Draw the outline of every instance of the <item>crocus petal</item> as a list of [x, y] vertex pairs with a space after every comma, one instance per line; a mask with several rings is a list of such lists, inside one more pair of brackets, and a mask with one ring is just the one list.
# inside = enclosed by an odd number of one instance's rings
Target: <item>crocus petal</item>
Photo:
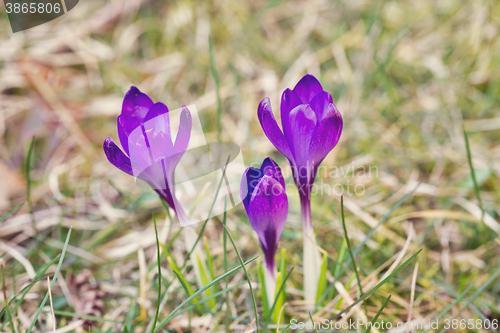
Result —
[[293, 90], [300, 98], [304, 104], [308, 104], [314, 97], [323, 91], [323, 89], [319, 81], [312, 75], [306, 74], [296, 85]]
[[188, 146], [191, 134], [192, 124], [192, 119], [191, 114], [188, 108], [183, 104], [182, 109], [180, 116], [180, 122], [178, 131], [175, 142], [174, 149], [175, 153], [177, 154], [185, 152]]
[[342, 116], [333, 103], [328, 105], [328, 108], [323, 119], [318, 125], [311, 141], [309, 154], [313, 165], [317, 167], [331, 150], [336, 146], [340, 138], [343, 126]]
[[170, 160], [174, 153], [173, 145], [170, 136], [166, 133], [162, 131], [155, 128], [146, 129], [146, 133], [148, 140], [150, 152], [153, 159], [153, 163], [157, 163], [163, 160]]
[[285, 183], [281, 170], [277, 164], [269, 157], [264, 160], [260, 169], [262, 173], [262, 175], [265, 175], [269, 169], [272, 173], [273, 178], [277, 180], [282, 186], [284, 189], [285, 187]]
[[290, 128], [289, 116], [291, 111], [292, 110], [299, 105], [303, 104], [299, 96], [292, 90], [286, 89], [282, 95], [280, 109], [281, 119], [284, 136], [287, 137], [290, 135], [294, 135]]
[[169, 117], [168, 113], [169, 111], [166, 105], [160, 102], [153, 105], [148, 112], [145, 117], [143, 121], [144, 126], [146, 131], [152, 128], [163, 132], [170, 137], [171, 135]]
[[269, 98], [266, 98], [261, 101], [258, 108], [258, 117], [265, 134], [274, 146], [284, 155], [291, 160], [293, 157], [289, 147], [284, 135], [278, 125], [273, 114]]
[[333, 100], [331, 95], [328, 92], [324, 91], [314, 97], [309, 104], [315, 113], [317, 117], [318, 122], [320, 122], [325, 116], [330, 109], [330, 104], [333, 104]]
[[120, 142], [126, 154], [130, 155], [129, 150], [129, 137], [132, 132], [142, 124], [136, 120], [138, 119], [122, 114], [117, 117], [117, 125]]
[[274, 264], [274, 255], [276, 251], [278, 241], [285, 224], [288, 212], [288, 202], [285, 190], [278, 181], [269, 176], [263, 176], [254, 190], [248, 206], [247, 212], [251, 226], [255, 230], [257, 234], [266, 258], [266, 261], [271, 269]]
[[105, 153], [108, 159], [113, 165], [129, 175], [133, 175], [132, 168], [130, 160], [121, 150], [114, 142], [110, 136], [104, 141], [103, 148]]
[[168, 172], [171, 158], [174, 154], [173, 144], [172, 142], [169, 118], [168, 109], [166, 105], [162, 103], [155, 103], [151, 108], [145, 118], [143, 124], [145, 132], [147, 136], [147, 143], [154, 161], [153, 163], [162, 163], [161, 172], [161, 176], [166, 177], [170, 183], [173, 179], [169, 176], [174, 172]]
[[[293, 147], [292, 150], [297, 168], [308, 167], [309, 149], [312, 137], [316, 128], [317, 120], [314, 112], [309, 105], [302, 104], [293, 109], [290, 114], [290, 127], [294, 134], [286, 138], [288, 139], [289, 146]], [[300, 169], [296, 171], [300, 171]]]
[[240, 196], [245, 208], [248, 212], [248, 207], [250, 200], [255, 188], [263, 175], [261, 170], [257, 168], [250, 167], [244, 172], [241, 183], [240, 190]]
[[122, 114], [135, 118], [137, 121], [142, 122], [153, 104], [153, 101], [145, 94], [141, 92], [135, 87], [131, 87], [125, 96], [122, 107]]

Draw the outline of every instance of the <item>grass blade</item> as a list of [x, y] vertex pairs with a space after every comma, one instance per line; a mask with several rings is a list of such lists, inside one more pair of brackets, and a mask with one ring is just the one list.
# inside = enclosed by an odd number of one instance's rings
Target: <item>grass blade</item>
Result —
[[[178, 279], [179, 279], [183, 288], [187, 289], [188, 296], [194, 294], [194, 290], [191, 284], [187, 281], [175, 262], [175, 261], [169, 254], [167, 257], [167, 261]], [[198, 302], [198, 299], [195, 299], [196, 302]]]
[[161, 295], [161, 287], [162, 283], [161, 272], [161, 263], [160, 248], [158, 234], [157, 225], [155, 215], [153, 212], [153, 220], [154, 224], [156, 241], [157, 251], [157, 255], [158, 277], [158, 295], [157, 304], [154, 321], [153, 328], [157, 326], [156, 325], [160, 309]]
[[475, 191], [481, 211], [481, 221], [485, 220], [484, 219], [484, 210], [482, 202], [480, 195], [480, 192], [476, 177], [475, 171], [473, 166], [471, 153], [469, 143], [467, 132], [466, 133], [465, 128], [463, 125], [463, 130], [465, 143], [467, 154], [468, 163], [470, 168], [472, 181], [473, 181]]
[[341, 196], [341, 211], [342, 223], [343, 229], [348, 251], [350, 256], [354, 271], [356, 275], [357, 283], [359, 290], [359, 291], [362, 296], [363, 292], [361, 282], [360, 278], [359, 278], [357, 265], [356, 265], [353, 253], [351, 249], [349, 238], [345, 223], [344, 210], [343, 200], [343, 196]]
[[500, 275], [500, 267], [473, 295], [469, 298], [463, 308], [456, 314], [454, 318], [456, 318], [467, 308], [468, 308], [477, 297]]
[[[227, 197], [224, 202], [224, 206], [223, 225], [224, 225], [223, 232], [223, 251], [224, 271], [228, 271], [227, 250], [227, 231], [225, 227], [226, 227], [227, 217]], [[229, 322], [231, 314], [229, 306], [230, 300], [230, 295], [228, 292], [226, 295], [226, 315], [224, 318], [224, 325], [227, 333], [231, 330], [229, 328], [230, 322]], [[227, 277], [225, 280], [225, 286], [227, 290], [229, 284], [229, 280]]]
[[7, 219], [7, 218], [13, 214], [18, 210], [24, 205], [24, 202], [15, 207], [3, 216], [0, 219], [0, 223]]
[[207, 256], [207, 264], [210, 275], [211, 280], [213, 280], [215, 277], [215, 271], [213, 262], [213, 258], [211, 254], [210, 248], [208, 242], [208, 240], [206, 236], [203, 237], [205, 249]]
[[[292, 320], [289, 325], [284, 329], [282, 333], [285, 333], [287, 331], [289, 331], [287, 330], [291, 327], [292, 323]], [[295, 319], [295, 322], [298, 318], [298, 317], [297, 315], [294, 319]]]
[[[474, 293], [466, 303], [464, 307], [453, 317], [453, 319], [457, 318], [466, 308], [470, 306], [475, 299], [480, 294], [500, 275], [500, 268], [498, 268], [492, 276]], [[455, 305], [459, 303], [474, 286], [474, 283], [471, 283], [460, 295], [441, 312], [437, 318], [439, 320], [443, 318]], [[424, 332], [428, 332], [428, 330]]]
[[[332, 276], [339, 276], [339, 274], [346, 257], [347, 247], [347, 243], [346, 245], [345, 237], [343, 240], [337, 256], [337, 259], [334, 265], [332, 272]], [[329, 293], [328, 295], [328, 299], [333, 299], [335, 296], [335, 292], [336, 292], [335, 288], [331, 288]], [[318, 305], [322, 304], [324, 300], [324, 296], [322, 301], [321, 297], [317, 302]], [[322, 294], [325, 295], [325, 293]]]
[[312, 323], [314, 331], [317, 333], [318, 333], [318, 330], [316, 329], [314, 321], [312, 317], [311, 312], [309, 312], [309, 317]]
[[[227, 235], [229, 239], [232, 244], [234, 249], [243, 268], [249, 287], [252, 299], [254, 311], [255, 318], [256, 330], [257, 333], [259, 332], [259, 328], [258, 315], [256, 301], [255, 297], [251, 283], [250, 278], [247, 271], [242, 259], [242, 258], [236, 246], [232, 237], [229, 232], [230, 231], [227, 231]], [[224, 226], [225, 230], [226, 229], [228, 227]]]
[[255, 260], [259, 256], [256, 256], [246, 262], [242, 265], [240, 265], [223, 274], [207, 285], [203, 287], [197, 291], [175, 308], [154, 330], [154, 332], [158, 331], [161, 327], [168, 323], [173, 317], [181, 308], [192, 300], [197, 296], [201, 294], [208, 289], [213, 285], [228, 276], [235, 272], [241, 268]]
[[214, 201], [213, 201], [209, 211], [208, 216], [204, 223], [202, 228], [201, 229], [198, 237], [190, 251], [187, 255], [181, 268], [181, 270], [185, 268], [190, 257], [194, 251], [196, 247], [202, 236], [208, 222], [219, 193], [221, 186], [226, 174], [227, 165], [228, 165], [230, 159], [230, 155], [229, 155], [225, 165], [221, 179], [219, 182], [214, 198]]
[[27, 200], [30, 214], [32, 222], [32, 227], [35, 234], [36, 235], [38, 235], [35, 222], [33, 207], [31, 199], [31, 187], [32, 183], [31, 176], [31, 171], [33, 167], [33, 148], [35, 137], [33, 136], [31, 140], [27, 155], [26, 158], [25, 165], [26, 183], [27, 181], [26, 190]]
[[402, 264], [397, 268], [388, 276], [369, 291], [356, 300], [356, 301], [333, 317], [330, 319], [335, 320], [341, 317], [341, 315], [348, 311], [353, 307], [367, 298], [382, 286], [390, 279], [396, 274], [410, 263], [422, 250], [421, 248], [419, 251], [414, 254]]
[[257, 267], [258, 265], [258, 273], [260, 288], [261, 297], [263, 310], [263, 314], [264, 320], [268, 321], [269, 315], [269, 308], [267, 292], [264, 270], [265, 269], [263, 263], [259, 262], [258, 261]]
[[[284, 289], [283, 291], [279, 296], [279, 298], [277, 294], [275, 296], [275, 301], [276, 305], [274, 309], [273, 315], [273, 319], [274, 323], [278, 323], [281, 310], [285, 302], [285, 299], [283, 298], [284, 294]], [[284, 276], [279, 271], [276, 275], [276, 285], [283, 285], [282, 280], [282, 276]]]
[[207, 297], [203, 299], [198, 302], [191, 305], [179, 312], [171, 319], [173, 319], [182, 314], [194, 308], [204, 304], [204, 303], [221, 295], [244, 284], [247, 282], [243, 281], [242, 281], [232, 286], [224, 289], [216, 293], [209, 297]]
[[[364, 240], [357, 246], [353, 252], [354, 257], [368, 241], [374, 233], [378, 227], [383, 224], [394, 211], [405, 201], [416, 191], [420, 184], [419, 182], [415, 188], [403, 197], [393, 206], [390, 209], [382, 218], [375, 227], [372, 228], [367, 234]], [[343, 267], [339, 270], [337, 275], [334, 275], [334, 281], [332, 281], [316, 305], [316, 308], [321, 304], [330, 292], [334, 287], [334, 283], [338, 280], [338, 277], [342, 275], [345, 271], [350, 263], [351, 259], [352, 258], [348, 258], [345, 263]]]
[[[214, 266], [213, 259], [208, 242], [208, 240], [206, 236], [203, 237], [205, 249], [207, 257], [207, 261], [206, 262], [208, 271], [210, 275], [210, 281], [214, 280], [216, 276], [215, 275], [215, 270]], [[213, 294], [217, 293], [217, 287], [214, 285], [211, 291], [210, 290], [210, 295], [207, 294], [207, 296], [213, 295]], [[212, 308], [214, 308], [217, 303], [217, 299], [210, 302], [211, 309]]]
[[215, 61], [213, 52], [213, 48], [212, 43], [210, 37], [209, 39], [209, 43], [210, 65], [211, 71], [215, 84], [217, 100], [217, 125], [218, 139], [219, 143], [221, 140], [221, 136], [222, 126], [221, 122], [222, 112], [222, 105], [220, 95], [220, 83], [218, 73], [215, 65]]
[[[52, 290], [55, 283], [61, 267], [65, 256], [66, 251], [69, 241], [71, 234], [72, 228], [70, 228], [67, 235], [58, 265], [55, 272], [54, 277], [51, 283], [51, 288]], [[40, 314], [49, 296], [49, 292], [47, 292], [43, 301], [34, 317], [34, 318], [28, 330], [27, 329], [27, 333], [30, 333], [35, 325]]]
[[[9, 305], [10, 305], [16, 300], [18, 301], [17, 302], [12, 311], [14, 313], [16, 312], [19, 305], [20, 305], [31, 288], [38, 282], [45, 279], [48, 275], [43, 275], [51, 265], [55, 263], [60, 256], [60, 254], [57, 256], [49, 262], [43, 265], [37, 272], [32, 282], [22, 289], [17, 295], [13, 296], [11, 300], [9, 301]], [[0, 311], [0, 318], [4, 315], [5, 309], [5, 308]], [[21, 295], [19, 298], [17, 296]]]
[[380, 308], [377, 312], [375, 316], [372, 320], [370, 326], [368, 326], [365, 332], [365, 333], [369, 333], [371, 329], [372, 326], [373, 328], [373, 325], [377, 320], [379, 316], [382, 312], [386, 305], [390, 299], [392, 295], [389, 295]]
[[318, 284], [318, 289], [317, 293], [316, 302], [318, 302], [321, 296], [325, 290], [327, 285], [327, 280], [326, 276], [328, 268], [328, 257], [326, 253], [327, 252], [323, 252], [323, 258]]
[[[295, 267], [292, 267], [285, 278], [284, 278], [282, 283], [277, 293], [276, 294], [275, 300], [270, 310], [269, 311], [270, 314], [273, 313], [277, 303], [277, 299], [281, 294], [285, 288], [285, 284], [294, 268]], [[263, 332], [267, 332], [267, 328], [270, 322], [270, 318], [268, 318], [264, 326]]]
[[5, 305], [5, 309], [9, 323], [12, 333], [16, 333], [12, 318], [12, 314], [11, 313], [9, 304], [7, 294], [5, 283], [4, 264], [3, 260], [0, 261], [1, 281], [3, 294]]

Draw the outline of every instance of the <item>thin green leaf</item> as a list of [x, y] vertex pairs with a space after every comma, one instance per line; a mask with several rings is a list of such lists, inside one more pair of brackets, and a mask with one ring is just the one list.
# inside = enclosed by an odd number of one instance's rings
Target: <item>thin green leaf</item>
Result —
[[16, 333], [12, 318], [12, 314], [11, 313], [7, 295], [5, 283], [4, 265], [3, 260], [1, 263], [0, 261], [1, 280], [3, 295], [5, 304], [5, 308], [7, 316], [12, 333]]
[[[211, 281], [216, 278], [215, 274], [215, 270], [213, 262], [213, 258], [211, 254], [210, 248], [208, 242], [208, 240], [206, 236], [204, 236], [204, 244], [207, 257], [206, 263], [210, 276], [210, 281]], [[216, 288], [215, 284], [210, 292], [210, 295], [207, 294], [207, 296], [217, 293], [217, 286]], [[214, 308], [217, 303], [217, 300], [214, 300], [210, 302], [210, 308]], [[200, 267], [202, 267], [201, 264]]]
[[[242, 266], [249, 286], [250, 292], [252, 299], [255, 318], [256, 328], [256, 332], [258, 333], [259, 331], [259, 324], [257, 308], [255, 297], [251, 283], [251, 281], [245, 266], [243, 265], [243, 261], [241, 256], [236, 246], [232, 237], [229, 232], [228, 230], [226, 235], [230, 238], [229, 239], [232, 244], [235, 251]], [[227, 229], [226, 225], [224, 227]]]
[[177, 306], [155, 329], [154, 332], [158, 331], [162, 327], [170, 321], [177, 311], [192, 300], [197, 296], [201, 294], [213, 285], [226, 277], [230, 275], [251, 262], [258, 258], [258, 256], [256, 256], [244, 263], [244, 265], [240, 265], [223, 274], [207, 285], [198, 290], [187, 299]]
[[184, 278], [183, 278], [178, 274], [176, 270], [173, 270], [174, 273], [177, 278], [181, 284], [185, 292], [187, 297], [189, 298], [191, 296], [190, 291], [186, 283], [185, 282]]
[[[347, 244], [344, 237], [344, 239], [343, 240], [337, 256], [337, 260], [335, 262], [332, 272], [332, 276], [339, 276], [340, 271], [345, 260], [347, 252]], [[333, 299], [335, 296], [336, 290], [335, 288], [331, 288], [329, 293], [328, 295], [328, 299]], [[322, 301], [321, 297], [317, 302], [318, 305], [322, 304], [324, 299], [324, 296]], [[325, 294], [324, 291], [322, 295], [326, 295]]]
[[[49, 274], [40, 277], [34, 280], [20, 291], [17, 295], [13, 296], [9, 302], [9, 305], [12, 305], [17, 299], [17, 302], [12, 311], [14, 313], [16, 312], [17, 308], [19, 305], [24, 299], [26, 295], [33, 286], [38, 282], [42, 280], [46, 280], [46, 278], [51, 275]], [[0, 311], [0, 318], [4, 315], [6, 310], [5, 307]], [[19, 294], [21, 297], [18, 298]]]
[[[289, 331], [287, 330], [291, 327], [292, 323], [292, 320], [289, 325], [284, 329], [282, 333], [285, 333], [287, 331]], [[294, 318], [296, 322], [297, 318], [298, 320], [298, 315]]]
[[282, 275], [284, 275], [286, 271], [286, 249], [284, 248], [281, 249], [280, 258], [279, 267], [278, 271], [282, 273]]
[[[420, 185], [420, 182], [415, 188], [403, 197], [393, 206], [390, 209], [382, 218], [375, 227], [372, 228], [367, 234], [364, 240], [357, 246], [353, 252], [354, 257], [368, 241], [374, 233], [378, 227], [384, 223], [393, 212], [417, 190]], [[334, 287], [334, 284], [338, 279], [345, 271], [350, 263], [351, 259], [349, 257], [344, 264], [341, 270], [339, 270], [338, 274], [334, 276], [334, 281], [332, 281], [320, 299], [317, 303], [315, 307], [316, 308], [321, 304], [330, 292]]]
[[257, 263], [258, 271], [259, 283], [260, 287], [261, 297], [263, 309], [263, 315], [265, 321], [269, 318], [269, 308], [267, 292], [265, 277], [264, 268], [265, 270], [264, 265], [260, 262]]
[[[227, 218], [227, 198], [225, 198], [224, 203], [224, 208], [223, 223], [224, 227], [223, 232], [223, 251], [224, 271], [228, 271], [227, 250], [227, 231], [225, 227], [226, 226]], [[230, 332], [230, 320], [231, 314], [229, 305], [230, 301], [230, 296], [228, 292], [226, 295], [226, 315], [224, 318], [224, 324], [226, 332]], [[225, 278], [225, 286], [227, 290], [229, 283], [229, 278]]]
[[[500, 268], [498, 268], [492, 276], [470, 297], [464, 306], [453, 318], [454, 319], [461, 315], [465, 309], [467, 309], [478, 296], [500, 275]], [[475, 284], [473, 283], [467, 287], [465, 291], [460, 294], [458, 298], [442, 311], [438, 317], [438, 320], [443, 318], [455, 305], [459, 303], [472, 288]]]
[[35, 222], [33, 207], [31, 197], [31, 188], [32, 186], [31, 171], [33, 167], [33, 149], [35, 137], [33, 136], [31, 140], [26, 158], [25, 165], [26, 183], [27, 181], [26, 192], [28, 205], [30, 214], [32, 221], [32, 227], [36, 236], [38, 233]]
[[210, 65], [211, 71], [215, 84], [217, 100], [217, 124], [218, 140], [220, 143], [221, 139], [222, 123], [221, 124], [222, 110], [222, 105], [220, 95], [220, 83], [218, 73], [216, 68], [211, 39], [209, 37], [209, 43]]
[[157, 255], [158, 277], [158, 291], [157, 304], [154, 321], [153, 326], [153, 330], [156, 325], [160, 309], [161, 297], [161, 287], [162, 283], [161, 272], [161, 267], [160, 244], [158, 236], [157, 224], [156, 221], [155, 215], [153, 212], [153, 219], [155, 231], [156, 244], [157, 248]]
[[[167, 256], [167, 261], [178, 278], [178, 279], [182, 280], [181, 284], [184, 289], [185, 287], [188, 291], [189, 296], [190, 295], [194, 294], [194, 290], [191, 284], [186, 280], [184, 275], [181, 272], [174, 260], [171, 256]], [[194, 300], [197, 302], [198, 300], [199, 299]]]
[[409, 264], [422, 250], [421, 248], [419, 251], [414, 254], [396, 269], [388, 276], [369, 291], [368, 292], [364, 294], [349, 306], [345, 309], [340, 312], [331, 319], [335, 320], [339, 318], [344, 313], [348, 311], [353, 307], [367, 298], [382, 286], [395, 275], [401, 270]]
[[[285, 278], [284, 278], [282, 283], [279, 289], [272, 306], [270, 310], [269, 309], [269, 313], [273, 313], [277, 303], [277, 297], [279, 297], [285, 288], [285, 284], [294, 268], [295, 267], [292, 267]], [[268, 318], [265, 323], [264, 327], [263, 332], [266, 332], [271, 318]]]
[[225, 165], [221, 179], [219, 182], [214, 198], [214, 201], [213, 201], [209, 211], [208, 216], [203, 225], [201, 229], [198, 237], [194, 243], [190, 251], [187, 255], [183, 264], [181, 268], [181, 270], [185, 268], [190, 257], [194, 251], [198, 243], [202, 236], [208, 222], [217, 198], [223, 181], [226, 174], [227, 165], [228, 165], [230, 159], [229, 155]]
[[[55, 283], [61, 267], [65, 256], [66, 251], [69, 241], [71, 234], [72, 228], [70, 228], [67, 235], [61, 255], [58, 265], [55, 272], [54, 277], [51, 283], [50, 288], [52, 290]], [[30, 333], [35, 325], [40, 314], [49, 296], [49, 292], [47, 292], [43, 301], [34, 317], [34, 318], [27, 332], [28, 333]]]
[[[209, 283], [210, 281], [207, 276], [205, 271], [203, 268], [203, 264], [197, 252], [196, 255], [196, 256], [198, 267], [200, 267], [200, 276], [203, 284], [205, 285]], [[213, 294], [212, 290], [213, 292], [214, 285], [212, 288], [208, 289], [206, 293], [207, 297], [211, 296]], [[215, 303], [212, 299], [209, 303], [210, 308], [212, 309], [215, 307]]]
[[13, 214], [24, 205], [24, 202], [15, 207], [3, 216], [0, 219], [0, 223], [7, 219], [7, 218]]
[[314, 321], [312, 317], [311, 312], [309, 312], [309, 317], [311, 321], [315, 332], [318, 333], [318, 330], [316, 329]]
[[371, 325], [366, 328], [365, 333], [369, 333], [374, 324], [377, 320], [379, 316], [382, 312], [386, 305], [390, 299], [392, 295], [389, 295], [380, 308], [373, 319], [372, 318]]
[[468, 136], [464, 126], [463, 125], [463, 130], [465, 143], [467, 154], [468, 162], [470, 169], [476, 195], [481, 211], [481, 221], [484, 221], [484, 211], [482, 201], [480, 196], [480, 192], [475, 172], [472, 161], [471, 151], [470, 150]]
[[246, 283], [245, 281], [241, 281], [235, 285], [224, 289], [210, 296], [203, 299], [198, 302], [193, 304], [179, 312], [171, 319], [173, 319], [182, 314], [194, 308], [204, 304], [205, 303], [210, 300], [216, 298], [221, 295]]
[[208, 242], [208, 240], [206, 236], [204, 236], [203, 239], [204, 239], [204, 243], [205, 249], [207, 256], [207, 264], [210, 275], [211, 280], [213, 280], [215, 277], [215, 271], [213, 262], [213, 258], [211, 254], [210, 248]]
[[344, 232], [344, 236], [347, 244], [348, 252], [349, 252], [354, 271], [356, 275], [357, 283], [359, 290], [359, 291], [362, 296], [363, 293], [362, 287], [361, 285], [361, 281], [358, 274], [358, 270], [353, 253], [351, 249], [349, 238], [345, 223], [344, 209], [343, 200], [343, 196], [341, 196], [341, 210], [342, 224]]
[[317, 303], [326, 288], [327, 284], [327, 279], [326, 277], [328, 269], [328, 257], [326, 253], [327, 252], [323, 252], [323, 259], [321, 267], [319, 279], [318, 283], [318, 287], [316, 301]]
[[126, 329], [127, 332], [132, 332], [132, 322], [134, 318], [136, 307], [136, 305], [132, 298], [130, 308], [127, 314], [127, 317], [125, 321], [123, 333]]
[[[49, 274], [45, 275], [43, 275], [46, 271], [60, 256], [60, 254], [57, 256], [52, 260], [48, 263], [44, 264], [37, 272], [32, 282], [25, 287], [15, 296], [9, 301], [9, 305], [11, 304], [17, 299], [16, 305], [14, 307], [12, 312], [14, 313], [16, 312], [18, 307], [22, 302], [24, 299], [26, 295], [36, 283], [42, 280], [45, 280]], [[4, 316], [5, 309], [4, 307], [0, 313], [0, 317]], [[22, 295], [19, 297], [17, 296]]]
[[[273, 319], [274, 323], [278, 323], [279, 318], [280, 314], [280, 311], [285, 302], [283, 297], [282, 297], [284, 294], [284, 290], [279, 297], [276, 293], [275, 298], [276, 305], [273, 312]], [[279, 271], [276, 275], [276, 285], [283, 285], [282, 280], [282, 275]]]

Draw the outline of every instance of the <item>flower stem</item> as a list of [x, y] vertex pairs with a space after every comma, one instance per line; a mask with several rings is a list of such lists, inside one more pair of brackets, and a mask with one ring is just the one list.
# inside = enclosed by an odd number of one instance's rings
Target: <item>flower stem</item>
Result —
[[304, 299], [309, 302], [308, 307], [313, 308], [316, 299], [319, 275], [321, 266], [321, 260], [311, 220], [310, 198], [302, 195], [301, 199], [301, 203], [303, 227], [303, 264], [304, 286]]
[[267, 300], [269, 305], [273, 304], [275, 299], [276, 281], [276, 275], [274, 271], [270, 271], [270, 269], [267, 264], [266, 266], [265, 264], [264, 275], [266, 287]]

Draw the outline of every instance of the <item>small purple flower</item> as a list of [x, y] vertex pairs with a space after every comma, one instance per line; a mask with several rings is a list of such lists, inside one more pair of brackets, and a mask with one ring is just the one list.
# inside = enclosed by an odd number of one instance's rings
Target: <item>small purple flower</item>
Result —
[[174, 169], [187, 148], [191, 134], [192, 122], [191, 115], [187, 106], [182, 106], [178, 133], [174, 144], [171, 136], [168, 109], [164, 103], [155, 103], [145, 94], [135, 87], [131, 87], [124, 99], [121, 113], [117, 119], [118, 134], [123, 151], [114, 143], [111, 136], [104, 141], [103, 147], [109, 161], [115, 166], [126, 173], [141, 179], [147, 183], [174, 209], [182, 225], [187, 223], [187, 217], [182, 208], [175, 197], [174, 184]]
[[274, 117], [269, 98], [263, 99], [258, 108], [258, 117], [265, 134], [278, 150], [287, 157], [292, 168], [293, 176], [300, 194], [304, 199], [309, 198], [312, 185], [319, 165], [327, 155], [337, 144], [341, 135], [343, 124], [342, 116], [334, 104], [331, 95], [323, 89], [320, 83], [314, 76], [307, 74], [297, 84], [293, 90], [287, 89], [283, 93], [281, 103], [281, 118], [283, 133], [279, 127]]
[[288, 213], [288, 201], [285, 189], [285, 183], [279, 167], [271, 158], [265, 158], [260, 169], [251, 167], [246, 170], [242, 178], [240, 193], [244, 206], [248, 215], [249, 221], [252, 227], [258, 235], [259, 241], [265, 256], [267, 269], [274, 277], [274, 258], [280, 236], [285, 224]]

